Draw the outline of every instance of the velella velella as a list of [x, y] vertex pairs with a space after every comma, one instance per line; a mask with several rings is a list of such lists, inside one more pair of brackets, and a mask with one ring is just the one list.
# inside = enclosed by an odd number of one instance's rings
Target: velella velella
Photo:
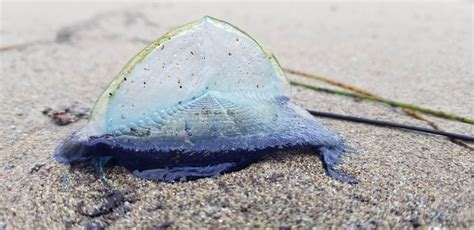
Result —
[[58, 145], [54, 155], [56, 160], [62, 163], [88, 162], [102, 166], [109, 161], [124, 167], [140, 178], [172, 182], [184, 179], [189, 180], [240, 170], [272, 153], [293, 150], [305, 150], [315, 153], [320, 159], [327, 174], [336, 179], [352, 183], [357, 182], [346, 174], [335, 169], [335, 165], [341, 162], [341, 155], [349, 149], [344, 145], [342, 137], [322, 126], [314, 117], [291, 101], [288, 81], [275, 57], [245, 32], [226, 22], [208, 16], [183, 26], [154, 41], [131, 60], [116, 77], [98, 99], [85, 126], [72, 134]]

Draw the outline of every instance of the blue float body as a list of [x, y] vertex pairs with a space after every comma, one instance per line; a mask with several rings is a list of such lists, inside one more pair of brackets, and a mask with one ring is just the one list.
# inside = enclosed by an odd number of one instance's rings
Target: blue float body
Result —
[[[124, 167], [140, 178], [165, 181], [170, 182], [184, 180], [191, 180], [239, 170], [262, 159], [264, 156], [278, 152], [310, 151], [320, 158], [328, 175], [336, 179], [351, 183], [357, 183], [354, 179], [334, 169], [335, 165], [341, 162], [342, 153], [349, 150], [343, 143], [342, 137], [330, 131], [324, 127], [305, 111], [296, 106], [286, 97], [279, 97], [274, 100], [277, 115], [273, 124], [257, 127], [260, 131], [259, 135], [237, 135], [227, 136], [210, 134], [203, 136], [192, 135], [184, 139], [170, 136], [148, 135], [107, 135], [92, 137], [84, 141], [76, 142], [74, 135], [62, 142], [55, 151], [55, 158], [60, 162], [69, 164], [78, 161], [88, 161], [94, 164], [104, 164], [110, 160]], [[258, 119], [249, 122], [251, 126], [259, 123]], [[197, 103], [196, 111], [203, 105]]]
[[97, 100], [87, 125], [74, 133], [57, 147], [54, 157], [60, 162], [70, 164], [80, 161], [89, 162], [94, 165], [104, 166], [108, 162], [113, 162], [126, 168], [141, 178], [168, 181], [190, 180], [238, 170], [271, 154], [281, 151], [309, 151], [319, 156], [328, 175], [339, 180], [355, 183], [353, 179], [334, 169], [335, 165], [341, 162], [341, 156], [348, 149], [344, 144], [341, 136], [325, 128], [310, 114], [290, 101], [290, 84], [276, 58], [245, 32], [223, 21], [210, 17], [205, 17], [200, 20], [183, 26], [152, 42], [126, 65]]

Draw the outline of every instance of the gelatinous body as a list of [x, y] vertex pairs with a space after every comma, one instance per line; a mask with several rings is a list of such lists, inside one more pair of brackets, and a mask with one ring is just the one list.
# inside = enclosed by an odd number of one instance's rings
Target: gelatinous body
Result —
[[205, 16], [202, 20], [183, 26], [152, 43], [127, 64], [97, 101], [87, 125], [60, 143], [55, 152], [55, 158], [62, 163], [72, 163], [78, 161], [86, 161], [103, 164], [110, 160], [126, 168], [141, 178], [168, 181], [200, 178], [241, 169], [269, 154], [289, 150], [305, 150], [313, 152], [319, 156], [328, 174], [334, 178], [349, 182], [356, 181], [334, 169], [346, 149], [341, 137], [325, 128], [308, 113], [291, 102], [289, 96], [289, 84], [274, 56], [266, 51], [252, 38], [232, 25], [210, 17]]

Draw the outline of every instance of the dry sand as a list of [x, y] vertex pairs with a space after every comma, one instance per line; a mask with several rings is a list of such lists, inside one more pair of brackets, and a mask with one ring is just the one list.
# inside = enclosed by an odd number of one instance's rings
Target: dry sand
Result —
[[[97, 6], [90, 4], [33, 4], [29, 3], [3, 4], [2, 14], [1, 47], [22, 44], [26, 45], [1, 51], [0, 106], [0, 229], [60, 227], [187, 227], [191, 226], [306, 227], [316, 226], [371, 227], [401, 227], [438, 226], [468, 228], [474, 226], [472, 181], [473, 152], [440, 137], [325, 119], [320, 119], [325, 125], [345, 135], [347, 143], [357, 149], [359, 154], [352, 154], [341, 167], [362, 182], [355, 186], [338, 182], [325, 176], [319, 160], [307, 153], [282, 153], [241, 171], [216, 177], [189, 182], [172, 184], [140, 180], [118, 167], [105, 171], [112, 188], [106, 186], [91, 173], [59, 164], [53, 160], [52, 153], [58, 141], [85, 124], [84, 120], [65, 126], [56, 126], [40, 112], [46, 107], [56, 107], [77, 101], [90, 109], [96, 98], [126, 62], [149, 42], [175, 27], [206, 15], [211, 15], [228, 21], [246, 30], [277, 56], [282, 65], [328, 76], [372, 91], [383, 96], [472, 117], [474, 113], [474, 87], [472, 53], [472, 8], [468, 2], [456, 4], [415, 3], [365, 4], [292, 4], [288, 3], [266, 4], [235, 3], [231, 4], [104, 4]], [[427, 126], [390, 107], [293, 87], [294, 101], [308, 108]], [[451, 131], [474, 134], [473, 126], [435, 119], [443, 127]]]

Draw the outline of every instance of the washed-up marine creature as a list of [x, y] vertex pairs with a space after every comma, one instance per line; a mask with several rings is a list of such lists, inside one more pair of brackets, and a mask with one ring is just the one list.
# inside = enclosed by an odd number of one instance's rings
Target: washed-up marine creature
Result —
[[350, 150], [344, 144], [341, 136], [328, 130], [306, 111], [293, 103], [290, 99], [289, 83], [275, 57], [246, 33], [226, 22], [207, 16], [200, 20], [183, 26], [165, 35], [152, 43], [131, 60], [116, 77], [98, 99], [85, 126], [60, 143], [54, 154], [56, 160], [62, 163], [88, 162], [101, 167], [110, 162], [124, 167], [140, 178], [171, 182], [201, 178], [240, 170], [270, 154], [281, 152], [309, 151], [319, 157], [327, 174], [338, 180], [353, 183], [358, 182], [346, 174], [334, 168], [341, 160], [342, 153]]

